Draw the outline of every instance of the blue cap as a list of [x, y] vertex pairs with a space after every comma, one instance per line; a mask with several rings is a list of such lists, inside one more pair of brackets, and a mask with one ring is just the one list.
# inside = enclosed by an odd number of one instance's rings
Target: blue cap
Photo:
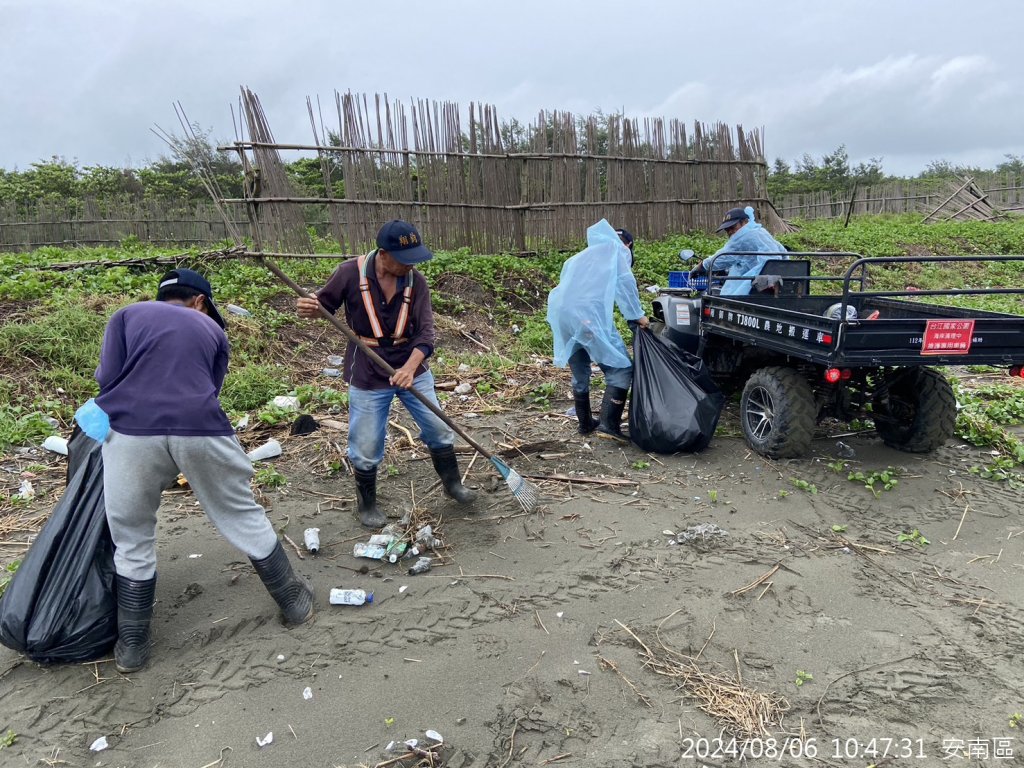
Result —
[[744, 209], [736, 207], [728, 210], [725, 215], [724, 219], [715, 231], [716, 233], [740, 223], [748, 221], [748, 217]]
[[219, 312], [213, 300], [211, 285], [203, 276], [196, 271], [184, 268], [168, 271], [160, 280], [157, 290], [173, 285], [190, 288], [197, 291], [206, 297], [206, 302], [210, 317], [222, 328], [226, 327], [225, 322]]
[[432, 252], [423, 245], [419, 232], [410, 224], [402, 220], [392, 220], [383, 225], [378, 232], [376, 240], [378, 248], [385, 251], [402, 264], [410, 266], [429, 260], [433, 257]]

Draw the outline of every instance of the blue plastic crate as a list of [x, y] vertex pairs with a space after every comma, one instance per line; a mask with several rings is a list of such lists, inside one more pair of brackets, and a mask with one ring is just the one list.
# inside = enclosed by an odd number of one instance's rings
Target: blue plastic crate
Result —
[[670, 271], [669, 276], [668, 289], [679, 289], [706, 290], [708, 283], [707, 276], [699, 276], [691, 280], [687, 271]]

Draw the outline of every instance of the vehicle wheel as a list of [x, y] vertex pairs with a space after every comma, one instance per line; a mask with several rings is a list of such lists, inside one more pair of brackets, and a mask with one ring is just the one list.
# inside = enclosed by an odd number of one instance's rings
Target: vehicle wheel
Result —
[[876, 430], [886, 445], [906, 452], [921, 453], [929, 452], [944, 444], [954, 433], [956, 417], [956, 400], [951, 386], [944, 376], [931, 368], [896, 369], [886, 373], [887, 392], [873, 400], [873, 413]]
[[759, 453], [771, 458], [785, 458], [802, 456], [809, 450], [817, 414], [814, 396], [809, 383], [795, 369], [783, 367], [766, 367], [755, 371], [746, 382], [741, 398], [740, 416], [744, 434], [749, 446]]

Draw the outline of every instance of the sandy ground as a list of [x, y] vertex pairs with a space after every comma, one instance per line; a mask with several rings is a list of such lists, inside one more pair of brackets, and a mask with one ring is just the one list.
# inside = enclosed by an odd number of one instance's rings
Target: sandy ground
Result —
[[[343, 433], [289, 438], [274, 465], [290, 485], [267, 493], [273, 523], [301, 546], [303, 528], [320, 527], [321, 555], [293, 562], [316, 583], [318, 613], [314, 623], [287, 631], [248, 563], [216, 534], [188, 492], [167, 493], [161, 517], [154, 657], [147, 670], [125, 677], [109, 662], [44, 668], [0, 647], [0, 730], [13, 729], [18, 740], [0, 752], [2, 765], [173, 767], [415, 765], [386, 746], [435, 730], [445, 739], [434, 764], [454, 766], [920, 765], [1024, 765], [1022, 729], [1011, 726], [1012, 714], [1024, 711], [1021, 654], [1024, 649], [1024, 541], [1019, 492], [967, 472], [987, 459], [984, 451], [955, 443], [926, 458], [887, 450], [873, 434], [843, 438], [857, 454], [839, 468], [835, 436], [815, 440], [813, 457], [769, 463], [734, 437], [721, 436], [700, 456], [650, 457], [633, 447], [577, 437], [568, 419], [533, 415], [514, 421], [501, 414], [467, 423], [490, 444], [552, 440], [545, 450], [509, 460], [520, 473], [575, 475], [576, 482], [544, 482], [542, 511], [524, 515], [486, 462], [476, 461], [469, 478], [482, 492], [472, 516], [440, 495], [424, 454], [396, 443], [388, 457], [396, 469], [380, 481], [383, 506], [395, 518], [414, 506], [421, 520], [433, 520], [447, 545], [444, 564], [423, 575], [407, 576], [407, 565], [353, 559], [350, 547], [364, 535], [352, 513], [352, 482], [324, 469]], [[876, 494], [846, 477], [850, 469], [869, 472], [898, 468], [899, 486]], [[361, 607], [328, 606], [328, 590], [341, 586], [373, 590], [375, 602]], [[897, 541], [916, 528], [930, 544]], [[88, 749], [102, 735], [111, 746], [98, 753]]]

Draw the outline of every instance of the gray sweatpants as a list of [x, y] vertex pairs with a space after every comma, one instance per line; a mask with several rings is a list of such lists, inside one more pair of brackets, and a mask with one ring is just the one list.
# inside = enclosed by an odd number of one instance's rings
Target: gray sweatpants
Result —
[[274, 549], [278, 540], [263, 507], [256, 503], [251, 489], [252, 465], [235, 436], [132, 436], [110, 430], [102, 448], [106, 513], [115, 549], [114, 563], [117, 574], [133, 580], [148, 580], [156, 574], [156, 525], [161, 493], [181, 473], [185, 476], [206, 514], [227, 541], [253, 559], [265, 559]]

